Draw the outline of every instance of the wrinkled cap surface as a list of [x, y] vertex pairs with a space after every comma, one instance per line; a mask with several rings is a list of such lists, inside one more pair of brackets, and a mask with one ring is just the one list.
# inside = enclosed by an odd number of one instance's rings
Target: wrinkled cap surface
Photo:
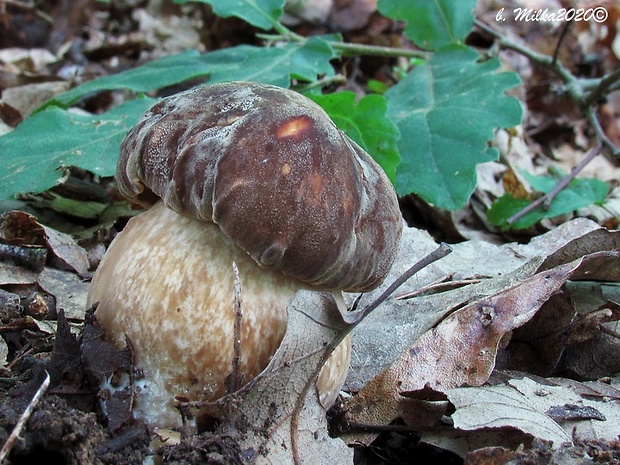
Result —
[[318, 289], [354, 292], [371, 290], [382, 282], [395, 258], [402, 228], [402, 221], [395, 192], [387, 176], [368, 154], [339, 130], [319, 106], [301, 94], [278, 87], [245, 82], [232, 82], [200, 87], [163, 99], [147, 111], [123, 141], [117, 171], [117, 180], [121, 194], [133, 201], [147, 205], [159, 196], [168, 208], [204, 221], [213, 221], [262, 267], [274, 269], [303, 281]]

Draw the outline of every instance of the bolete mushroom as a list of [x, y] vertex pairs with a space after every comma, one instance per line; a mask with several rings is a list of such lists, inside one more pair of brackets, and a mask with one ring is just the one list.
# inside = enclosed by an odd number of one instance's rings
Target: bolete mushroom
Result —
[[[192, 400], [212, 400], [226, 394], [226, 380], [232, 369], [235, 314], [233, 310], [233, 262], [238, 266], [242, 308], [240, 372], [246, 382], [261, 373], [278, 347], [286, 331], [287, 305], [299, 289], [338, 292], [365, 292], [382, 283], [396, 256], [402, 225], [397, 197], [386, 175], [365, 151], [341, 132], [319, 106], [301, 94], [273, 86], [244, 82], [233, 82], [196, 88], [161, 100], [145, 113], [123, 141], [117, 171], [118, 189], [127, 199], [151, 208], [132, 219], [114, 240], [95, 274], [89, 293], [89, 304], [99, 303], [95, 315], [105, 331], [119, 347], [131, 340], [137, 367], [145, 374], [133, 412], [154, 426], [178, 427], [181, 417], [173, 407], [175, 395]], [[329, 403], [345, 381], [351, 345], [347, 339], [334, 353], [319, 380], [324, 402]]]

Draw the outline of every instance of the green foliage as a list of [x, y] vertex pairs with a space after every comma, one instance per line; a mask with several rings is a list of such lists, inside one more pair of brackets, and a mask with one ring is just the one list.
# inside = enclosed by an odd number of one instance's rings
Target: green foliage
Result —
[[126, 71], [87, 82], [48, 101], [44, 107], [55, 106], [66, 108], [92, 93], [108, 90], [126, 89], [138, 93], [159, 89], [199, 77], [208, 78], [211, 83], [236, 80], [254, 81], [288, 87], [291, 77], [308, 81], [314, 81], [317, 75], [333, 75], [333, 69], [329, 62], [335, 55], [329, 44], [319, 37], [314, 37], [302, 45], [291, 43], [278, 47], [267, 48], [244, 45], [216, 51], [203, 55], [194, 50], [164, 57]]
[[[28, 118], [12, 132], [0, 138], [0, 147], [4, 168], [0, 176], [0, 201], [19, 193], [43, 191], [57, 183], [64, 175], [59, 167], [73, 165], [106, 176], [114, 175], [119, 145], [124, 135], [154, 100], [140, 99], [103, 114], [87, 118], [74, 115], [58, 107], [66, 108], [87, 95], [104, 90], [124, 89], [141, 92], [157, 89], [200, 76], [209, 77], [209, 82], [240, 80], [260, 82], [289, 87], [291, 78], [313, 81], [320, 75], [333, 75], [333, 69], [328, 61], [335, 55], [328, 43], [317, 36], [302, 44], [290, 43], [280, 47], [265, 48], [244, 45], [203, 55], [192, 51], [162, 58], [127, 71], [88, 82], [54, 98], [43, 106], [39, 112]], [[88, 120], [106, 130], [94, 131]], [[117, 128], [110, 139], [107, 129]], [[24, 145], [24, 140], [33, 141]], [[84, 156], [74, 156], [85, 152]]]
[[516, 99], [504, 95], [504, 91], [519, 84], [519, 76], [510, 72], [498, 72], [500, 64], [496, 59], [480, 62], [476, 51], [461, 45], [443, 47], [423, 65], [417, 67], [404, 79], [386, 92], [389, 106], [388, 117], [395, 123], [403, 135], [398, 144], [402, 161], [397, 170], [396, 181], [397, 192], [402, 195], [414, 192], [429, 202], [446, 209], [456, 209], [466, 204], [476, 185], [476, 164], [498, 158], [496, 150], [488, 148], [488, 141], [493, 139], [495, 128], [520, 124], [522, 111], [520, 104]]
[[396, 189], [400, 196], [414, 192], [436, 206], [447, 209], [457, 209], [466, 204], [476, 185], [476, 164], [496, 159], [497, 151], [487, 148], [495, 128], [518, 125], [522, 117], [522, 110], [518, 101], [505, 95], [505, 91], [518, 85], [520, 81], [515, 73], [497, 71], [500, 65], [497, 60], [482, 61], [477, 51], [462, 44], [474, 21], [473, 10], [477, 1], [429, 0], [417, 2], [414, 8], [410, 3], [397, 0], [380, 0], [378, 7], [384, 15], [406, 22], [405, 35], [421, 47], [436, 51], [429, 60], [416, 66], [385, 94], [388, 99], [388, 117], [396, 124], [402, 135], [398, 147], [402, 162], [397, 168]]
[[43, 107], [56, 106], [67, 108], [85, 96], [104, 90], [126, 89], [140, 93], [173, 85], [194, 78], [206, 75], [210, 72], [205, 66], [198, 51], [191, 50], [180, 54], [163, 57], [141, 66], [113, 75], [105, 76], [85, 83], [57, 96], [46, 103]]
[[379, 11], [385, 16], [395, 19], [406, 21], [405, 36], [410, 39], [421, 48], [435, 50], [443, 46], [456, 43], [462, 43], [471, 30], [474, 21], [473, 12], [477, 0], [426, 0], [415, 2], [410, 2], [399, 0], [379, 0], [378, 6]]
[[399, 136], [399, 132], [395, 125], [386, 117], [387, 103], [384, 97], [379, 95], [368, 95], [356, 102], [356, 95], [349, 91], [345, 91], [323, 95], [307, 95], [323, 107], [337, 126], [369, 153], [373, 155], [374, 159], [381, 165], [394, 183], [396, 168], [400, 160], [396, 145]]
[[233, 16], [241, 19], [263, 30], [270, 30], [276, 25], [283, 12], [283, 8], [285, 0], [173, 0], [177, 4], [183, 4], [192, 2], [197, 3], [206, 3], [211, 5], [215, 14], [225, 18]]
[[[330, 114], [339, 126], [368, 151], [383, 167], [401, 195], [414, 192], [441, 208], [454, 209], [465, 204], [475, 185], [475, 164], [496, 158], [496, 153], [486, 147], [496, 128], [520, 123], [521, 111], [518, 101], [503, 94], [519, 83], [516, 73], [498, 72], [499, 63], [495, 60], [482, 61], [479, 53], [461, 44], [472, 25], [474, 0], [459, 2], [436, 0], [410, 3], [397, 0], [382, 0], [379, 5], [384, 15], [407, 22], [407, 36], [419, 44], [435, 50], [429, 59], [412, 61], [413, 70], [403, 69], [401, 81], [389, 90], [379, 83], [371, 84], [374, 91], [385, 95], [369, 95], [356, 102], [353, 94], [347, 93], [314, 97]], [[335, 75], [330, 60], [339, 57], [332, 45], [341, 40], [332, 36], [305, 38], [291, 35], [289, 41], [280, 46], [262, 47], [242, 45], [203, 54], [191, 51], [159, 59], [127, 71], [88, 82], [54, 98], [9, 134], [0, 138], [0, 152], [5, 169], [1, 175], [0, 200], [25, 192], [40, 191], [53, 185], [64, 175], [58, 168], [73, 165], [104, 175], [112, 175], [122, 134], [136, 121], [147, 100], [140, 100], [91, 118], [101, 128], [116, 128], [118, 132], [99, 152], [97, 162], [90, 152], [102, 146], [103, 129], [93, 134], [92, 127], [66, 109], [93, 92], [122, 89], [137, 93], [149, 92], [197, 78], [209, 83], [237, 80], [260, 82], [289, 87], [294, 82], [317, 83], [320, 78]], [[214, 12], [222, 17], [235, 16], [263, 29], [286, 33], [286, 29], [279, 21], [285, 0], [208, 0]], [[85, 148], [89, 147], [88, 156], [78, 156]], [[23, 140], [34, 140], [34, 144], [24, 144]]]
[[[558, 193], [547, 207], [543, 206], [538, 207], [525, 215], [511, 225], [506, 221], [531, 203], [528, 199], [516, 198], [507, 193], [495, 201], [489, 210], [487, 217], [490, 222], [505, 229], [523, 229], [528, 228], [545, 218], [551, 218], [573, 212], [578, 209], [594, 204], [602, 204], [608, 194], [609, 186], [603, 181], [594, 178], [576, 179], [571, 180], [568, 186]], [[566, 174], [559, 172], [545, 176], [537, 176], [524, 172], [522, 174], [533, 189], [542, 194], [546, 194], [552, 191], [560, 180]]]
[[0, 138], [0, 152], [4, 166], [0, 174], [0, 199], [8, 199], [17, 193], [28, 192], [40, 192], [53, 186], [65, 175], [64, 168], [71, 166], [80, 166], [94, 173], [108, 176], [114, 174], [119, 145], [122, 139], [138, 118], [155, 100], [147, 98], [140, 98], [121, 105], [101, 115], [85, 115], [74, 113], [55, 107], [48, 108], [28, 118], [14, 131]]
[[266, 83], [288, 88], [292, 78], [314, 83], [319, 75], [331, 76], [335, 73], [329, 61], [336, 56], [328, 42], [319, 37], [313, 37], [302, 44], [292, 43], [276, 47], [259, 47], [244, 45], [220, 50], [206, 54], [203, 58], [206, 67], [211, 71], [209, 83], [238, 80]]

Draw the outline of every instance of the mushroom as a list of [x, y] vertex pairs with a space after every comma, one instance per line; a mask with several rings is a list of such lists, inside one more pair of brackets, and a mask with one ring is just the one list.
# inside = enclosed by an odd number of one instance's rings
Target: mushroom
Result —
[[[161, 100], [145, 113], [123, 141], [116, 175], [119, 190], [128, 200], [151, 208], [133, 218], [112, 242], [93, 279], [88, 298], [89, 305], [99, 303], [95, 315], [105, 332], [120, 348], [130, 339], [136, 366], [143, 374], [133, 413], [153, 426], [179, 427], [181, 418], [173, 403], [177, 395], [190, 400], [214, 400], [227, 393], [226, 380], [231, 374], [235, 333], [233, 261], [237, 266], [241, 290], [240, 373], [246, 383], [264, 370], [286, 333], [287, 305], [299, 289], [334, 292], [366, 292], [382, 283], [395, 258], [403, 224], [395, 192], [386, 175], [365, 151], [341, 132], [318, 105], [296, 92], [273, 86], [244, 82], [233, 82], [199, 87]], [[332, 402], [345, 380], [350, 354], [350, 340], [346, 339], [328, 361], [317, 386], [325, 406]]]

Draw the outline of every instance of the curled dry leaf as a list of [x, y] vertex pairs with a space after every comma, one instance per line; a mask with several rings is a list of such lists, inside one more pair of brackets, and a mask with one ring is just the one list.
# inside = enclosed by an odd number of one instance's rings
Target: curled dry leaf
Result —
[[53, 229], [39, 223], [35, 216], [19, 211], [11, 211], [2, 215], [0, 219], [0, 239], [5, 243], [22, 246], [46, 246], [55, 256], [63, 267], [74, 270], [81, 276], [87, 275], [89, 265], [86, 251], [69, 235]]
[[591, 439], [616, 440], [620, 431], [620, 417], [619, 400], [601, 397], [593, 398], [582, 392], [586, 389], [579, 389], [578, 383], [573, 386], [548, 383], [542, 384], [527, 377], [511, 379], [504, 385], [448, 389], [446, 393], [451, 403], [456, 407], [456, 411], [452, 416], [455, 428], [465, 431], [479, 430], [485, 428], [514, 428], [534, 437], [553, 442], [555, 449], [566, 442], [571, 443]]
[[[402, 287], [398, 294], [410, 292], [448, 276], [456, 283], [474, 278], [477, 283], [431, 295], [426, 295], [407, 300], [389, 300], [366, 319], [353, 333], [353, 348], [354, 354], [346, 388], [356, 392], [368, 381], [385, 369], [423, 334], [455, 309], [463, 307], [478, 299], [498, 293], [515, 285], [536, 273], [599, 251], [612, 253], [620, 248], [620, 232], [611, 232], [588, 220], [578, 219], [566, 223], [544, 235], [536, 238], [527, 244], [511, 243], [499, 246], [476, 240], [455, 244], [450, 255], [422, 271]], [[411, 264], [413, 257], [421, 257], [437, 246], [426, 232], [408, 228], [403, 233], [402, 249], [387, 280], [391, 282]], [[588, 275], [572, 279], [586, 279], [617, 280], [620, 272], [612, 259], [601, 257], [589, 263], [592, 268]], [[380, 290], [364, 295], [360, 303], [360, 307], [377, 296]]]
[[[615, 251], [594, 253], [571, 262], [542, 271], [488, 297], [481, 298], [446, 317], [441, 323], [424, 334], [385, 370], [364, 386], [357, 395], [345, 404], [344, 422], [381, 425], [388, 424], [398, 417], [406, 419], [411, 418], [410, 403], [407, 399], [408, 394], [429, 387], [438, 391], [465, 385], [478, 386], [486, 382], [495, 366], [497, 351], [503, 338], [530, 320], [536, 313], [568, 280], [600, 277], [601, 273], [613, 278], [613, 268], [617, 268], [618, 256]], [[348, 435], [347, 441], [355, 440], [367, 443], [372, 439], [371, 435]]]
[[232, 404], [235, 408], [222, 428], [224, 432], [232, 433], [238, 438], [242, 448], [260, 464], [305, 463], [352, 463], [352, 452], [341, 439], [328, 437], [324, 408], [320, 404], [313, 384], [320, 369], [335, 345], [337, 336], [346, 325], [341, 321], [333, 297], [329, 294], [306, 291], [299, 291], [288, 307], [289, 322], [284, 340], [266, 370], [240, 392], [216, 401], [210, 408], [215, 417], [222, 417], [222, 409], [229, 409]]
[[[479, 300], [451, 314], [438, 325], [427, 332], [410, 347], [388, 368], [368, 383], [358, 394], [345, 404], [345, 421], [354, 423], [384, 425], [403, 415], [402, 409], [407, 391], [419, 391], [426, 386], [438, 390], [448, 389], [463, 385], [479, 385], [485, 382], [495, 366], [495, 358], [499, 344], [503, 336], [528, 321], [536, 312], [567, 280], [575, 265], [565, 265], [548, 271], [542, 272], [506, 290]], [[368, 443], [374, 437], [365, 434], [360, 436], [354, 435], [346, 439]]]
[[[600, 299], [604, 296], [597, 297], [597, 283], [587, 282], [581, 283], [571, 282], [557, 294], [527, 323], [513, 333], [507, 350], [508, 354], [506, 364], [501, 368], [510, 370], [525, 371], [541, 376], [549, 376], [555, 373], [575, 372], [580, 379], [593, 379], [620, 371], [620, 359], [611, 355], [620, 349], [617, 344], [605, 345], [600, 339], [610, 337], [600, 333], [604, 323], [620, 320], [620, 307], [612, 301]], [[592, 359], [594, 363], [580, 363], [578, 368], [575, 363], [579, 358]], [[582, 294], [589, 292], [586, 303]]]

